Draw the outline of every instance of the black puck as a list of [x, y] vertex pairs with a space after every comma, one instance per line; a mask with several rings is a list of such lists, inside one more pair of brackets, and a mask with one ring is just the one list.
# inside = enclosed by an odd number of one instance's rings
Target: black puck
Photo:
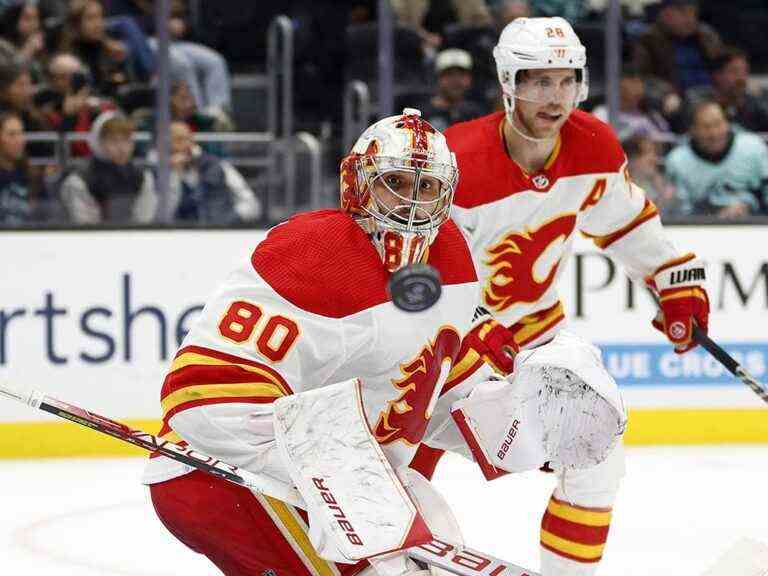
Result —
[[435, 304], [440, 298], [442, 289], [439, 272], [432, 266], [425, 264], [413, 264], [396, 271], [390, 278], [388, 285], [390, 296], [394, 305], [401, 310], [408, 312], [419, 312], [427, 310]]

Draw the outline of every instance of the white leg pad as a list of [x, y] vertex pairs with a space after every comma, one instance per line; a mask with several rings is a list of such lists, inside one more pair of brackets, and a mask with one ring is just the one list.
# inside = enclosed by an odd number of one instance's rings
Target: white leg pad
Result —
[[416, 505], [410, 497], [373, 436], [363, 410], [359, 381], [355, 379], [282, 398], [274, 401], [274, 422], [276, 442], [292, 480], [306, 501], [310, 518], [310, 539], [320, 556], [331, 561], [351, 563], [361, 559], [429, 542], [432, 536]]

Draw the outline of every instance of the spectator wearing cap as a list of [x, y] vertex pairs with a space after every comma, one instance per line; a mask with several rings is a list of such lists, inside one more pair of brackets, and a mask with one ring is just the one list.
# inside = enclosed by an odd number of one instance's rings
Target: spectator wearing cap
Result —
[[134, 161], [133, 123], [119, 112], [110, 111], [102, 114], [97, 118], [91, 131], [90, 146], [94, 155], [85, 170], [70, 172], [62, 181], [59, 187], [61, 199], [73, 222], [81, 224], [113, 223], [118, 224], [151, 222], [155, 217], [158, 201], [152, 172], [137, 165]]
[[[620, 140], [625, 140], [639, 134], [648, 136], [658, 141], [662, 139], [662, 133], [669, 131], [669, 125], [661, 113], [652, 109], [645, 97], [645, 84], [641, 75], [635, 66], [623, 66], [620, 82], [620, 99], [618, 117], [614, 126]], [[593, 114], [603, 121], [608, 123], [608, 111], [606, 105], [600, 105], [593, 110]]]
[[675, 187], [681, 213], [712, 215], [725, 219], [740, 218], [764, 210], [768, 183], [768, 147], [758, 135], [739, 129], [732, 128], [721, 105], [714, 101], [703, 101], [694, 105], [688, 141], [672, 150], [666, 158], [667, 175]]
[[435, 69], [437, 77], [437, 85], [436, 94], [421, 104], [422, 116], [440, 131], [455, 123], [469, 120], [483, 115], [487, 113], [483, 106], [478, 103], [468, 99], [467, 95], [472, 86], [472, 70], [473, 64], [471, 55], [466, 51], [454, 48], [441, 51], [437, 56], [435, 62]]
[[[672, 91], [680, 95], [690, 88], [697, 86], [710, 84], [709, 70], [714, 59], [718, 57], [723, 48], [722, 40], [716, 31], [699, 20], [698, 4], [697, 0], [663, 0], [656, 21], [644, 34], [639, 37], [634, 47], [633, 59], [640, 72], [648, 79], [653, 79], [655, 83], [654, 88], [664, 95]], [[674, 98], [664, 103], [668, 108], [673, 106]]]
[[737, 47], [727, 47], [720, 56], [712, 62], [712, 85], [693, 88], [687, 91], [680, 112], [673, 120], [677, 131], [685, 131], [690, 123], [690, 110], [695, 103], [706, 100], [715, 100], [722, 105], [730, 121], [738, 124], [745, 129], [758, 132], [768, 132], [768, 97], [749, 86], [750, 65], [747, 53]]

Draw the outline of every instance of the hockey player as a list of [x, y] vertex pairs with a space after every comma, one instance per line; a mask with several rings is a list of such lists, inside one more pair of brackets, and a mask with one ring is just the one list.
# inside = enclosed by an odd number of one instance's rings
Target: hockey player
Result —
[[[365, 131], [341, 165], [341, 209], [302, 214], [274, 228], [208, 302], [173, 361], [162, 388], [163, 428], [160, 435], [251, 471], [288, 489], [296, 487], [306, 503], [306, 511], [160, 457], [151, 458], [145, 475], [158, 516], [170, 532], [190, 548], [209, 557], [227, 576], [339, 576], [374, 569], [381, 576], [417, 575], [421, 569], [400, 550], [438, 537], [460, 543], [462, 535], [448, 508], [426, 479], [407, 467], [434, 414], [442, 420], [438, 428], [455, 432], [445, 404], [461, 398], [464, 422], [472, 423], [492, 395], [499, 424], [509, 415], [535, 424], [525, 436], [524, 453], [511, 446], [505, 461], [525, 466], [528, 452], [534, 452], [535, 467], [545, 460], [572, 464], [574, 444], [601, 460], [623, 429], [623, 414], [617, 399], [598, 389], [578, 390], [583, 402], [572, 403], [583, 413], [587, 404], [608, 423], [599, 442], [593, 436], [580, 443], [557, 435], [563, 412], [575, 423], [582, 420], [556, 401], [548, 403], [556, 417], [540, 423], [538, 414], [519, 410], [522, 405], [506, 381], [484, 382], [491, 373], [477, 358], [509, 359], [489, 348], [489, 340], [503, 341], [494, 322], [482, 318], [472, 325], [479, 287], [467, 240], [449, 217], [457, 176], [455, 159], [442, 136], [413, 110], [380, 121]], [[428, 312], [406, 313], [393, 306], [386, 288], [390, 273], [414, 262], [428, 262], [442, 274], [443, 296]], [[545, 399], [555, 389], [529, 377], [518, 391]], [[494, 443], [500, 429], [476, 428]], [[471, 389], [488, 385], [487, 393], [466, 397]], [[518, 359], [522, 375], [528, 368]], [[537, 411], [539, 402], [527, 403]]]
[[[704, 265], [692, 254], [681, 254], [666, 238], [656, 209], [629, 177], [625, 154], [610, 127], [576, 107], [587, 98], [587, 74], [585, 50], [568, 22], [561, 18], [520, 18], [505, 26], [494, 52], [505, 110], [449, 128], [445, 136], [456, 155], [462, 176], [456, 195], [453, 218], [469, 232], [481, 287], [483, 306], [513, 332], [515, 341], [522, 349], [542, 350], [553, 344], [577, 363], [593, 363], [599, 354], [578, 338], [563, 331], [566, 317], [555, 286], [571, 253], [575, 232], [581, 233], [622, 264], [632, 279], [651, 284], [660, 295], [661, 313], [654, 321], [681, 354], [696, 345], [691, 337], [694, 322], [706, 331], [709, 306], [704, 283]], [[541, 521], [541, 571], [543, 576], [578, 576], [595, 574], [607, 539], [613, 502], [625, 467], [620, 443], [603, 463], [577, 471], [558, 470], [559, 481]], [[423, 471], [434, 469], [425, 450], [414, 465]], [[436, 448], [451, 448], [436, 440], [426, 441]], [[597, 370], [606, 387], [616, 385]]]

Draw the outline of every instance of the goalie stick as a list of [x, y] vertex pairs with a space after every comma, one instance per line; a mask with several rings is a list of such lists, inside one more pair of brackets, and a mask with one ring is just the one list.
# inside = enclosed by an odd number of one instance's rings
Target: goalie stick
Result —
[[[258, 493], [273, 497], [300, 508], [307, 508], [299, 490], [260, 476], [197, 451], [160, 438], [76, 406], [45, 395], [38, 391], [19, 392], [0, 383], [0, 395], [23, 403], [32, 407], [140, 447], [151, 452], [155, 452], [246, 488]], [[415, 560], [449, 571], [458, 576], [539, 576], [539, 574], [511, 563], [463, 546], [434, 539], [430, 542], [407, 550], [408, 555]]]

